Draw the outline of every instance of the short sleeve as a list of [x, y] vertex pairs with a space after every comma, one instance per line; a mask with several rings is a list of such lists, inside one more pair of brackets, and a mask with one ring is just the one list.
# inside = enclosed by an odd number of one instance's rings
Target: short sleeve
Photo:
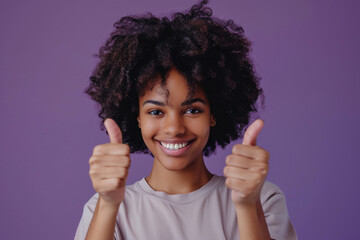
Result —
[[297, 236], [294, 228], [292, 224], [288, 213], [286, 201], [285, 196], [281, 190], [274, 184], [266, 182], [263, 187], [261, 199], [263, 209], [265, 217], [271, 238], [277, 240], [297, 240]]
[[[84, 240], [86, 236], [89, 227], [94, 213], [98, 198], [98, 194], [95, 194], [84, 206], [82, 216], [78, 225], [74, 240]], [[119, 232], [118, 225], [116, 222], [115, 227], [114, 240], [121, 240], [122, 238], [121, 239]]]

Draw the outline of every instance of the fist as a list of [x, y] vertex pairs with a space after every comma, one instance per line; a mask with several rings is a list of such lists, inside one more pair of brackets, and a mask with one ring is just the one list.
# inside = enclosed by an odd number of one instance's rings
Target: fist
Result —
[[265, 150], [257, 146], [256, 145], [256, 139], [264, 124], [262, 120], [258, 119], [251, 124], [244, 134], [244, 139], [242, 144], [233, 145], [232, 154], [226, 157], [226, 165], [224, 169], [224, 175], [226, 178], [226, 186], [232, 190], [232, 200], [236, 206], [244, 204], [255, 204], [260, 198], [260, 192], [268, 172], [269, 153]]
[[90, 168], [89, 173], [95, 191], [99, 193], [100, 197], [106, 203], [115, 206], [119, 205], [124, 200], [125, 185], [128, 174], [128, 170], [130, 166], [130, 149], [128, 145], [122, 143], [122, 134], [120, 129], [114, 120], [107, 118], [104, 123], [110, 139], [110, 143], [95, 146], [93, 153], [89, 161]]

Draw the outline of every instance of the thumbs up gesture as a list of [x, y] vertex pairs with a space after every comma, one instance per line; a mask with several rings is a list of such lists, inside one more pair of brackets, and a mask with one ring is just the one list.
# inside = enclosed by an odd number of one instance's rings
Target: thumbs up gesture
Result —
[[244, 135], [243, 143], [241, 144], [234, 145], [232, 149], [232, 154], [227, 156], [226, 161], [226, 165], [224, 169], [224, 175], [226, 178], [226, 186], [232, 190], [232, 200], [236, 206], [251, 204], [255, 204], [260, 198], [260, 192], [268, 172], [268, 167], [269, 153], [265, 150], [255, 145], [257, 137], [264, 125], [264, 121], [258, 119], [249, 126]]
[[114, 206], [119, 206], [124, 199], [125, 185], [128, 174], [128, 170], [130, 166], [130, 149], [128, 145], [122, 143], [122, 134], [120, 129], [114, 120], [109, 118], [105, 120], [104, 124], [110, 138], [110, 143], [95, 146], [93, 153], [89, 161], [90, 169], [89, 174], [95, 191], [99, 193], [101, 199], [107, 204]]

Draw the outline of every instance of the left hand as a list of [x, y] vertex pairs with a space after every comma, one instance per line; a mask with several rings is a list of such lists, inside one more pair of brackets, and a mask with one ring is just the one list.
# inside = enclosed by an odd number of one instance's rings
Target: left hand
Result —
[[232, 200], [236, 207], [248, 205], [250, 204], [255, 205], [260, 199], [260, 192], [268, 172], [269, 153], [265, 150], [255, 145], [257, 137], [264, 125], [264, 122], [260, 119], [258, 119], [252, 123], [245, 132], [243, 142], [242, 144], [233, 145], [232, 154], [227, 156], [226, 161], [226, 165], [224, 169], [224, 175], [226, 178], [226, 186], [232, 190]]

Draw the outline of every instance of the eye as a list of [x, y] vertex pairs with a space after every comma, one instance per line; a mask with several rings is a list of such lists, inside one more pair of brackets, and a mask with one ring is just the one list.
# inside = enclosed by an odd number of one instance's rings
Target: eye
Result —
[[153, 111], [149, 111], [148, 114], [157, 116], [162, 114], [163, 113], [159, 110], [151, 110]]
[[203, 112], [202, 111], [198, 109], [194, 108], [190, 108], [186, 110], [186, 113], [191, 114], [195, 114]]

